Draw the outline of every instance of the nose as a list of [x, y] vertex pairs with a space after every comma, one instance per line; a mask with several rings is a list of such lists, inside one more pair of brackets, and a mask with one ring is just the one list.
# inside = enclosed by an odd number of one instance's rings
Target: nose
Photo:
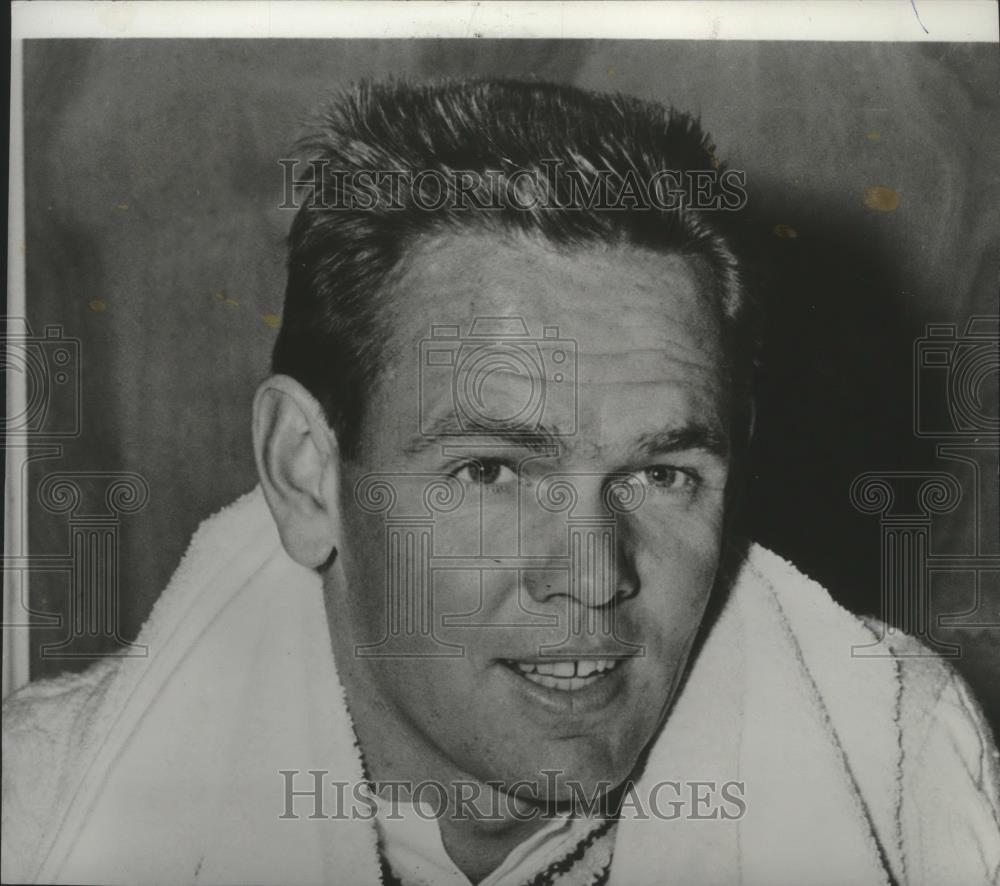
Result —
[[543, 603], [558, 597], [567, 597], [581, 608], [589, 610], [602, 609], [635, 595], [639, 586], [632, 551], [627, 514], [619, 513], [613, 506], [614, 498], [608, 495], [607, 479], [600, 477], [558, 478], [549, 489], [539, 486], [539, 508], [530, 529], [534, 537], [532, 546], [537, 552], [542, 545], [545, 568], [524, 574], [525, 589], [534, 601]]

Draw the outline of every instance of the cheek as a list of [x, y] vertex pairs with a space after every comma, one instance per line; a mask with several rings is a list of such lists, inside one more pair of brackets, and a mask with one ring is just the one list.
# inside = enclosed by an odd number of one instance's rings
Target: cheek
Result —
[[481, 507], [475, 499], [450, 513], [439, 515], [434, 519], [432, 549], [436, 568], [433, 574], [434, 603], [438, 619], [457, 614], [467, 616], [459, 621], [469, 624], [475, 613], [488, 614], [505, 606], [510, 596], [516, 594], [518, 571], [502, 566], [525, 553], [523, 539], [519, 538], [517, 509], [507, 496], [496, 496]]
[[722, 502], [717, 506], [694, 513], [674, 514], [671, 519], [638, 525], [632, 531], [630, 541], [632, 565], [640, 585], [639, 606], [647, 616], [656, 614], [651, 623], [660, 625], [672, 635], [688, 635], [698, 628], [717, 576], [722, 544]]
[[724, 519], [724, 492], [722, 488], [707, 490], [693, 501], [666, 497], [661, 501], [644, 503], [627, 524], [627, 533], [639, 553], [693, 566], [699, 562], [715, 560], [720, 552]]
[[[345, 593], [337, 600], [336, 630], [353, 643], [387, 645], [396, 653], [454, 654], [455, 648], [481, 645], [486, 638], [480, 625], [494, 621], [512, 597], [512, 570], [490, 569], [491, 560], [483, 556], [480, 524], [460, 512], [435, 516], [434, 521], [393, 520], [345, 507], [342, 528], [341, 566]], [[461, 569], [460, 561], [472, 564]], [[410, 501], [399, 496], [404, 506]]]
[[339, 606], [339, 621], [347, 613], [356, 633], [368, 635], [373, 627], [384, 623], [388, 597], [386, 561], [386, 526], [381, 517], [348, 512], [343, 521], [340, 555], [340, 565], [344, 576], [343, 589], [351, 589]]

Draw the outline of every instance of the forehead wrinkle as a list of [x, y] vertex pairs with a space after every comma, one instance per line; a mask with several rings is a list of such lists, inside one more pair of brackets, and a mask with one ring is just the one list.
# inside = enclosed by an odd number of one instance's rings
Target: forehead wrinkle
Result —
[[[593, 288], [596, 274], [602, 274], [607, 258], [619, 257], [636, 269], [623, 287], [619, 278], [607, 273], [606, 297], [629, 297], [642, 303], [632, 307], [658, 309], [666, 297], [678, 299], [686, 306], [697, 307], [701, 301], [699, 280], [687, 257], [674, 253], [662, 253], [634, 246], [616, 246], [603, 249], [558, 249], [532, 238], [521, 236], [489, 236], [472, 232], [439, 234], [410, 247], [407, 266], [398, 279], [398, 291], [404, 296], [399, 304], [406, 305], [405, 290], [419, 290], [433, 282], [432, 289], [453, 305], [456, 312], [489, 313], [499, 312], [563, 314], [576, 317], [590, 313], [600, 316], [601, 304], [590, 305], [577, 299], [578, 290]], [[523, 270], [541, 265], [555, 276], [538, 287], [524, 285]], [[626, 312], [616, 319], [627, 324], [630, 314]], [[598, 251], [602, 260], [596, 269], [592, 265]], [[635, 321], [634, 328], [644, 328], [645, 324]], [[550, 316], [545, 322], [559, 321]]]
[[601, 389], [624, 385], [637, 386], [661, 385], [672, 390], [682, 381], [684, 386], [709, 387], [719, 379], [720, 364], [702, 359], [684, 359], [672, 357], [668, 360], [646, 361], [608, 361], [603, 365], [581, 359], [578, 372], [578, 387]]
[[654, 347], [639, 348], [631, 347], [624, 347], [620, 350], [587, 351], [578, 355], [578, 361], [594, 363], [608, 362], [621, 363], [627, 360], [651, 362], [679, 363], [690, 366], [697, 366], [701, 364], [708, 366], [714, 365], [714, 361], [708, 358], [703, 348], [693, 345], [677, 344], [674, 348]]

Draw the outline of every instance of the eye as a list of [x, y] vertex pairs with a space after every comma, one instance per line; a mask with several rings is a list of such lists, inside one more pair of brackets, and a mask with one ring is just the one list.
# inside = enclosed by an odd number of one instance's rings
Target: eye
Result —
[[682, 491], [692, 488], [696, 483], [696, 478], [688, 471], [666, 465], [654, 465], [641, 469], [636, 475], [643, 484], [663, 491]]
[[517, 479], [513, 470], [502, 462], [489, 460], [465, 463], [454, 472], [454, 476], [461, 482], [469, 485], [496, 486], [506, 485]]

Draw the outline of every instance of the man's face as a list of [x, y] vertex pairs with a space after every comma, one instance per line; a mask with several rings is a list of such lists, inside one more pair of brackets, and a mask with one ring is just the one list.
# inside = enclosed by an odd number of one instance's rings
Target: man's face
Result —
[[[413, 251], [394, 295], [387, 368], [370, 402], [357, 459], [342, 466], [341, 489], [343, 587], [328, 581], [327, 600], [336, 653], [363, 746], [382, 745], [382, 757], [411, 760], [414, 778], [428, 776], [540, 784], [542, 770], [558, 770], [560, 783], [575, 782], [585, 791], [625, 780], [659, 725], [675, 692], [716, 576], [721, 549], [728, 427], [718, 325], [700, 294], [697, 276], [685, 259], [625, 248], [562, 252], [528, 241], [451, 234], [422, 243]], [[392, 490], [393, 502], [381, 496], [372, 474], [380, 475]]]

